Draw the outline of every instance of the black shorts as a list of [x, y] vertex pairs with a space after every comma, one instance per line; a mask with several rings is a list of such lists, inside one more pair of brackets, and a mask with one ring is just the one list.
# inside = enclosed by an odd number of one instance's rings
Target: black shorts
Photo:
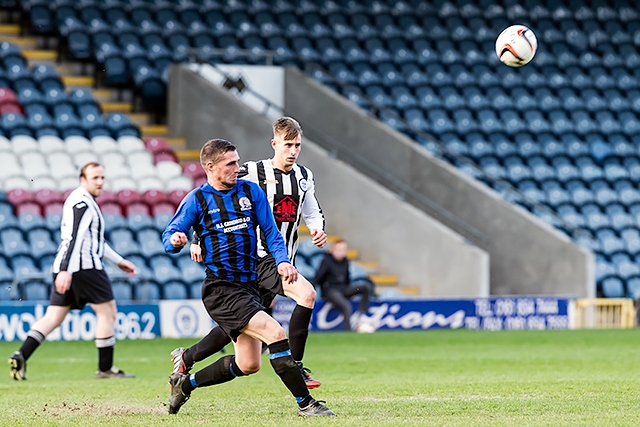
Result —
[[203, 284], [203, 302], [206, 309], [211, 318], [220, 326], [225, 333], [235, 341], [240, 334], [242, 329], [246, 326], [254, 315], [265, 308], [261, 303], [261, 298], [259, 288], [255, 282], [233, 282], [219, 279], [208, 272]]
[[282, 278], [277, 269], [274, 257], [270, 254], [260, 259], [257, 264], [258, 284], [260, 288], [260, 294], [262, 303], [265, 307], [269, 307], [277, 295], [285, 296], [284, 294]]
[[55, 281], [57, 274], [53, 275], [54, 284], [50, 296], [50, 305], [57, 306], [71, 306], [71, 309], [81, 309], [88, 303], [92, 303], [97, 304], [107, 302], [114, 299], [111, 283], [105, 271], [104, 270], [91, 269], [87, 270], [81, 270], [72, 274], [72, 279], [70, 289], [63, 294], [58, 293], [55, 286]]

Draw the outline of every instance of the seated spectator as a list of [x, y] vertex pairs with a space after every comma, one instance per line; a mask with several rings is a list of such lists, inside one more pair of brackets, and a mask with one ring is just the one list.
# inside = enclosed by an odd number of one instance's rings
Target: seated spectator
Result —
[[350, 331], [352, 328], [351, 318], [352, 314], [351, 302], [347, 299], [357, 295], [361, 295], [357, 315], [354, 320], [354, 326], [358, 325], [358, 319], [366, 319], [366, 315], [369, 305], [371, 290], [369, 286], [365, 284], [354, 286], [350, 286], [349, 261], [346, 257], [348, 246], [346, 241], [342, 240], [338, 240], [334, 244], [330, 251], [322, 261], [318, 269], [313, 283], [321, 287], [322, 295], [326, 299], [343, 313], [345, 330]]

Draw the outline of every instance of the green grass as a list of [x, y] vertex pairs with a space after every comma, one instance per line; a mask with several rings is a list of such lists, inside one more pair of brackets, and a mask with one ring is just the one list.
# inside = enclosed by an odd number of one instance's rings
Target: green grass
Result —
[[[8, 365], [0, 383], [0, 425], [118, 426], [122, 425], [175, 426], [208, 425], [231, 426], [511, 426], [639, 426], [640, 419], [640, 330], [600, 331], [514, 331], [492, 332], [461, 330], [382, 332], [369, 335], [336, 333], [310, 335], [305, 362], [324, 385], [312, 394], [338, 413], [336, 418], [301, 419], [296, 415], [295, 402], [273, 372], [265, 355], [260, 373], [221, 385], [196, 390], [177, 416], [167, 416], [169, 353], [175, 346], [190, 345], [194, 340], [120, 341], [116, 348], [116, 365], [137, 375], [134, 380], [97, 380], [93, 378], [98, 353], [92, 342], [46, 342], [29, 361], [26, 382], [16, 382], [10, 379]], [[0, 353], [9, 356], [19, 343], [0, 343]]]

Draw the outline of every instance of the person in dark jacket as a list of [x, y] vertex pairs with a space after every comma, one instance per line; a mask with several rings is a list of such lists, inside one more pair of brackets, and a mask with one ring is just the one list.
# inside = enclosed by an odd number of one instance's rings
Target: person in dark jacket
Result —
[[371, 291], [369, 286], [365, 284], [354, 286], [350, 286], [349, 261], [346, 257], [348, 248], [347, 242], [343, 240], [338, 240], [334, 244], [331, 250], [322, 261], [316, 273], [314, 284], [320, 285], [323, 297], [333, 304], [343, 314], [345, 330], [349, 331], [353, 328], [351, 324], [352, 308], [349, 298], [357, 295], [361, 295], [358, 310], [358, 319], [365, 316], [368, 309]]

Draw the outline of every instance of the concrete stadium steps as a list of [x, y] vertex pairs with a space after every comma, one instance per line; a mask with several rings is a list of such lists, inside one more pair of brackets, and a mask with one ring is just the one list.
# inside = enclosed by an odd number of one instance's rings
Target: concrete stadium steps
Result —
[[[360, 260], [360, 255], [358, 250], [354, 248], [349, 248], [347, 254], [347, 258], [351, 261], [366, 269], [369, 273], [369, 277], [376, 286], [376, 292], [377, 294], [384, 289], [394, 289], [405, 295], [420, 295], [420, 288], [416, 287], [400, 286], [397, 275], [389, 274], [382, 274], [378, 272], [379, 266], [378, 262], [364, 260]], [[305, 224], [301, 224], [299, 228], [299, 233], [303, 239], [310, 238], [309, 231]], [[332, 243], [338, 240], [341, 236], [333, 235], [328, 235], [328, 242]]]

